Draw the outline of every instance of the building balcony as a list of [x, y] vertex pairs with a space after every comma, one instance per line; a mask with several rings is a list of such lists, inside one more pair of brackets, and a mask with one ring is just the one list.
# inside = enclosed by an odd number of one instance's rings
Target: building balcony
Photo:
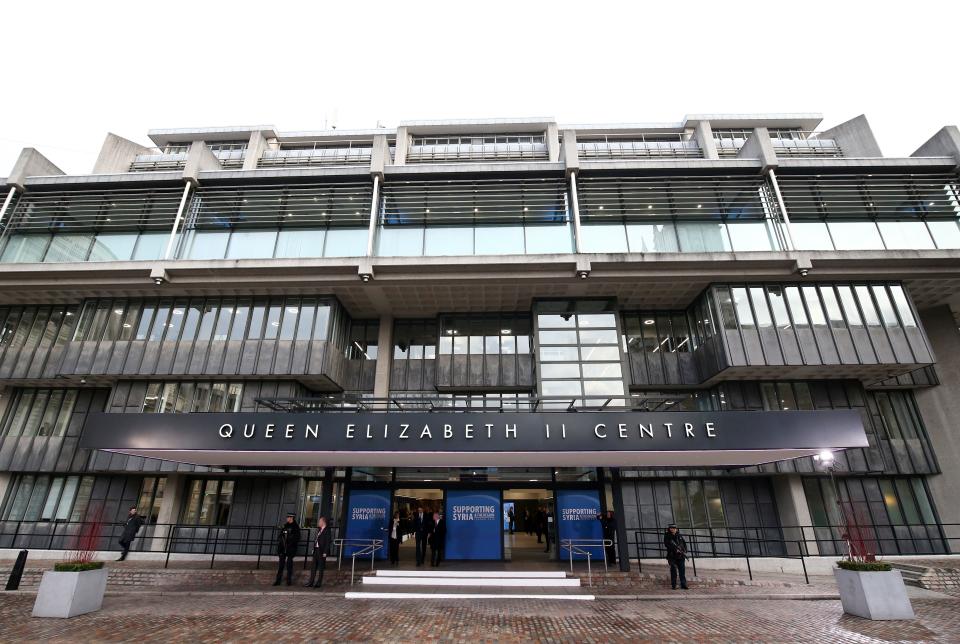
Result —
[[343, 141], [332, 144], [318, 144], [308, 147], [284, 148], [265, 150], [258, 163], [258, 168], [295, 167], [328, 166], [361, 166], [370, 164], [372, 155], [372, 141]]
[[577, 142], [578, 155], [583, 159], [588, 160], [598, 159], [607, 160], [655, 158], [702, 158], [703, 154], [696, 140], [678, 132], [672, 135], [637, 135], [590, 137], [578, 137]]
[[130, 172], [144, 172], [159, 171], [182, 170], [185, 166], [188, 156], [186, 152], [168, 154], [164, 153], [152, 154], [138, 154], [130, 166]]

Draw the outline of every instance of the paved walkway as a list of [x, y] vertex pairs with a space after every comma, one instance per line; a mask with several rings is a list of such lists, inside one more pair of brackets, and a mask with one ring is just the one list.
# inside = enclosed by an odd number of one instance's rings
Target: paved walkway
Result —
[[308, 596], [172, 595], [145, 601], [142, 596], [109, 596], [101, 611], [67, 620], [30, 618], [32, 595], [0, 595], [0, 641], [103, 642], [232, 642], [262, 640], [277, 642], [324, 641], [401, 642], [567, 641], [600, 643], [657, 641], [698, 642], [868, 642], [909, 641], [956, 642], [960, 639], [960, 599], [921, 599], [913, 601], [919, 620], [908, 622], [872, 622], [844, 615], [837, 600], [692, 599], [688, 596], [672, 600], [574, 602], [518, 600], [433, 600], [416, 602], [348, 600], [328, 595]]

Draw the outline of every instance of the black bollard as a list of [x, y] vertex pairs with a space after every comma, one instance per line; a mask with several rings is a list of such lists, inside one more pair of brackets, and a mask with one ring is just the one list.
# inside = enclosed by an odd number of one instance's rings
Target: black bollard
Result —
[[24, 571], [28, 553], [28, 551], [24, 549], [19, 552], [18, 556], [10, 575], [5, 590], [9, 591], [18, 589]]

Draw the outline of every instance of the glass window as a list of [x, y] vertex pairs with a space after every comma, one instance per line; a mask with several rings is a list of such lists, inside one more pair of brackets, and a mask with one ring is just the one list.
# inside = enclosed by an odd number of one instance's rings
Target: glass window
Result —
[[250, 318], [250, 323], [247, 335], [247, 339], [256, 340], [260, 338], [262, 333], [265, 318], [266, 308], [266, 304], [257, 304], [252, 307]]
[[865, 321], [868, 326], [879, 326], [880, 321], [869, 290], [866, 286], [856, 286], [854, 289], [861, 307]]
[[618, 346], [583, 346], [581, 349], [581, 359], [584, 361], [611, 361], [620, 359], [621, 348]]
[[655, 224], [626, 224], [626, 231], [630, 251], [643, 253], [660, 252], [678, 252], [679, 248], [675, 230], [673, 224], [667, 223], [657, 223]]
[[31, 234], [29, 235], [12, 235], [8, 241], [0, 258], [0, 262], [7, 263], [18, 263], [41, 262], [52, 236], [46, 235]]
[[319, 304], [317, 307], [316, 321], [314, 326], [313, 339], [316, 340], [327, 340], [328, 327], [330, 314], [330, 306], [325, 304]]
[[299, 302], [296, 300], [288, 300], [284, 309], [280, 329], [279, 340], [293, 340], [299, 309]]
[[424, 251], [423, 247], [424, 231], [423, 227], [386, 226], [379, 229], [377, 244], [377, 256], [418, 256], [423, 255]]
[[581, 243], [583, 252], [607, 253], [624, 253], [629, 251], [626, 230], [623, 224], [586, 224], [581, 227]]
[[881, 316], [886, 327], [896, 327], [900, 325], [891, 302], [887, 294], [885, 286], [875, 285], [872, 290], [879, 308]]
[[324, 256], [329, 257], [361, 257], [367, 255], [367, 246], [368, 230], [364, 228], [353, 229], [347, 228], [330, 228], [326, 234]]
[[197, 330], [201, 315], [201, 301], [196, 299], [191, 301], [186, 311], [181, 342], [191, 342], [194, 340]]
[[782, 287], [776, 286], [768, 286], [767, 290], [775, 324], [782, 329], [790, 327], [790, 319], [787, 310], [784, 293]]
[[541, 347], [539, 357], [541, 362], [564, 361], [570, 360], [574, 361], [579, 360], [579, 351], [574, 345], [569, 347]]
[[431, 256], [456, 255], [470, 255], [474, 253], [473, 227], [428, 227], [425, 232], [424, 255]]
[[276, 340], [278, 336], [282, 307], [278, 304], [269, 306], [266, 326], [264, 336], [264, 340]]
[[[936, 243], [937, 248], [942, 249], [956, 249], [960, 248], [960, 223], [957, 219], [947, 221], [928, 221], [927, 225]], [[0, 261], [7, 261], [1, 258]]]
[[835, 292], [831, 286], [821, 286], [820, 290], [829, 320], [832, 328], [842, 329], [846, 327]]
[[492, 254], [524, 254], [524, 231], [521, 225], [514, 226], [478, 226], [474, 228], [475, 240], [475, 253], [479, 255]]
[[236, 307], [229, 337], [230, 340], [242, 340], [245, 336], [247, 329], [246, 329], [250, 311], [250, 307], [249, 303], [241, 301]]
[[577, 363], [548, 363], [540, 365], [540, 370], [542, 378], [580, 378], [580, 365]]
[[305, 299], [301, 301], [299, 318], [297, 323], [296, 340], [309, 340], [311, 336], [316, 309], [316, 304], [314, 300], [310, 299]]
[[132, 258], [134, 260], [153, 260], [160, 259], [165, 251], [169, 238], [169, 233], [140, 233]]
[[682, 252], [722, 252], [731, 250], [725, 227], [723, 223], [701, 222], [678, 222], [677, 227], [680, 248]]
[[793, 240], [797, 250], [834, 250], [833, 244], [825, 222], [814, 222], [796, 221], [791, 223], [790, 228]]
[[222, 341], [227, 339], [233, 312], [233, 301], [226, 301], [221, 304], [216, 322], [213, 339]]
[[882, 221], [877, 222], [887, 249], [931, 249], [935, 247], [929, 232], [924, 222], [919, 220], [911, 221]]
[[[592, 344], [619, 344], [619, 339], [616, 330], [611, 329], [609, 330], [580, 330], [580, 343], [585, 345]], [[544, 334], [553, 332], [541, 332], [541, 339]]]
[[59, 233], [54, 236], [44, 258], [43, 262], [81, 262], [87, 259], [93, 239], [93, 235], [88, 233]]
[[736, 287], [731, 289], [733, 301], [736, 311], [736, 315], [742, 328], [753, 328], [754, 322], [747, 294], [747, 290], [744, 288]]
[[581, 388], [581, 384], [579, 380], [559, 380], [555, 381], [545, 380], [541, 384], [542, 392], [544, 396], [580, 396], [582, 393]]
[[733, 251], [739, 252], [748, 251], [759, 251], [778, 250], [778, 245], [774, 237], [773, 232], [766, 221], [759, 222], [729, 222], [727, 225]]
[[802, 290], [805, 302], [813, 325], [826, 325], [826, 319], [817, 294], [815, 287], [809, 286], [804, 286]]
[[150, 341], [160, 341], [163, 337], [165, 331], [167, 327], [167, 323], [170, 313], [170, 301], [161, 303], [156, 314], [148, 339]]
[[324, 243], [326, 230], [284, 229], [279, 232], [274, 256], [278, 258], [319, 257], [323, 256]]
[[837, 250], [863, 250], [884, 249], [883, 243], [875, 222], [851, 221], [830, 221], [829, 226]]
[[191, 234], [186, 255], [186, 259], [223, 259], [225, 255], [230, 235], [230, 231], [208, 231], [196, 230]]
[[575, 331], [540, 331], [540, 344], [556, 344], [577, 345], [577, 335]]
[[749, 290], [750, 296], [756, 316], [758, 327], [768, 327], [772, 326], [772, 320], [764, 294], [764, 289], [760, 287], [751, 287]]
[[848, 286], [838, 286], [837, 289], [839, 293], [841, 303], [845, 314], [848, 321], [851, 326], [862, 326], [862, 323], [852, 289]]
[[552, 315], [540, 314], [537, 318], [538, 325], [541, 329], [554, 328], [574, 328], [576, 325], [576, 321], [573, 315]]
[[138, 233], [102, 233], [96, 236], [88, 261], [118, 261], [129, 260], [132, 256], [138, 237]]
[[525, 248], [527, 254], [570, 253], [573, 249], [573, 243], [571, 231], [569, 224], [557, 225], [533, 225], [527, 224], [525, 228]]
[[[611, 362], [609, 363], [585, 363], [581, 365], [582, 373], [584, 378], [622, 378], [622, 370], [619, 362]], [[542, 365], [541, 368], [548, 366], [549, 365]]]
[[914, 317], [907, 297], [901, 286], [897, 285], [890, 285], [890, 289], [896, 308], [905, 327], [916, 327], [917, 323]]
[[268, 258], [273, 257], [277, 236], [277, 231], [256, 231], [234, 230], [230, 238], [226, 256], [229, 259], [256, 258]]
[[213, 303], [208, 303], [203, 306], [201, 320], [199, 330], [197, 336], [197, 341], [206, 341], [210, 339], [214, 326], [214, 322], [219, 308]]

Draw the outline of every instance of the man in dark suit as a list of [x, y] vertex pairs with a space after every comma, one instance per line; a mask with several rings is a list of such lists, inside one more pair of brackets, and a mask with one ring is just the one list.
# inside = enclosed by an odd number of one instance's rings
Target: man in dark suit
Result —
[[445, 523], [443, 517], [438, 513], [434, 513], [433, 517], [434, 525], [433, 529], [430, 535], [431, 557], [431, 566], [438, 567], [442, 558], [442, 553], [445, 543]]
[[279, 560], [278, 569], [274, 586], [280, 585], [284, 571], [286, 569], [286, 583], [289, 587], [292, 582], [294, 560], [300, 540], [300, 529], [296, 522], [294, 513], [289, 513], [286, 518], [286, 522], [281, 525], [278, 533], [277, 552]]
[[[331, 541], [330, 530], [327, 525], [326, 517], [321, 516], [318, 520], [318, 528], [314, 543], [313, 556], [313, 565], [309, 582], [305, 586], [318, 588], [322, 586], [327, 554], [328, 554]], [[319, 578], [317, 581], [317, 573], [319, 570]]]
[[423, 505], [418, 505], [417, 510], [413, 518], [413, 524], [416, 546], [416, 564], [418, 567], [423, 565], [425, 559], [428, 542], [428, 538], [434, 527], [432, 518], [424, 510]]

